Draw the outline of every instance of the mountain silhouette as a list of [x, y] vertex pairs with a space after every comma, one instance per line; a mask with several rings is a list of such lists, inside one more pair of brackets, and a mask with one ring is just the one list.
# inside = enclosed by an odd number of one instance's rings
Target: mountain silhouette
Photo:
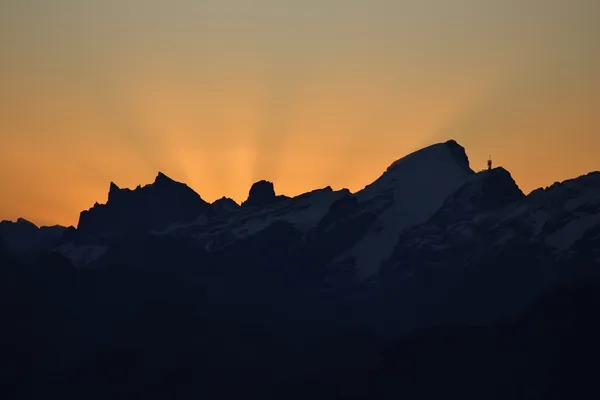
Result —
[[133, 230], [163, 230], [176, 223], [193, 221], [204, 215], [211, 215], [213, 211], [212, 207], [195, 192], [185, 184], [177, 182], [160, 172], [153, 183], [133, 190], [120, 188], [111, 181], [108, 196], [107, 204], [97, 204], [89, 210], [81, 212], [77, 228], [80, 235], [100, 240], [127, 233]]
[[287, 199], [289, 197], [280, 195], [278, 197], [275, 193], [274, 187], [273, 183], [265, 180], [261, 180], [253, 184], [250, 189], [248, 197], [246, 201], [242, 203], [242, 206], [249, 207], [262, 207]]
[[447, 198], [442, 206], [432, 218], [432, 220], [444, 224], [466, 220], [470, 217], [473, 217], [479, 213], [496, 210], [511, 203], [524, 199], [525, 195], [519, 188], [509, 172], [503, 168], [501, 167], [480, 172], [474, 175], [459, 189]]
[[357, 193], [325, 187], [293, 197], [276, 194], [272, 181], [255, 182], [242, 206], [224, 197], [210, 204], [186, 185], [159, 173], [152, 184], [124, 190], [111, 182], [107, 201], [81, 213], [78, 227], [38, 227], [25, 220], [0, 223], [0, 307], [3, 317], [1, 377], [4, 398], [34, 398], [52, 394], [69, 398], [248, 398], [304, 398], [311, 396], [330, 398], [434, 398], [451, 395], [467, 398], [583, 398], [599, 394], [589, 364], [599, 355], [595, 344], [599, 326], [597, 293], [600, 261], [600, 172], [594, 172], [524, 195], [508, 170], [500, 167], [475, 173], [463, 147], [453, 140], [429, 146], [397, 160], [373, 182]]
[[37, 248], [51, 248], [58, 244], [62, 236], [66, 232], [68, 228], [59, 225], [38, 227], [31, 222], [23, 218], [19, 218], [16, 222], [6, 221], [0, 222], [0, 235], [9, 247], [21, 250], [29, 250]]
[[216, 213], [228, 214], [238, 211], [240, 207], [234, 200], [226, 197], [222, 197], [211, 204]]

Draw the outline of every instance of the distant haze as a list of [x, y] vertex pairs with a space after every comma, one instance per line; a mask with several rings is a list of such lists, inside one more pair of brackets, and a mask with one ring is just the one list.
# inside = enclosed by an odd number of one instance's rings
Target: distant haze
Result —
[[358, 190], [378, 177], [392, 161], [418, 148], [452, 138], [465, 147], [475, 170], [484, 168], [488, 155], [510, 171], [524, 192], [600, 168], [600, 1], [596, 0], [334, 0], [2, 0], [0, 8], [0, 219], [27, 218], [39, 224], [75, 224], [80, 210], [106, 200], [110, 180], [125, 188], [152, 182], [158, 170], [188, 184], [209, 202], [224, 195], [243, 201], [253, 181], [271, 179], [278, 193], [293, 195], [322, 186]]

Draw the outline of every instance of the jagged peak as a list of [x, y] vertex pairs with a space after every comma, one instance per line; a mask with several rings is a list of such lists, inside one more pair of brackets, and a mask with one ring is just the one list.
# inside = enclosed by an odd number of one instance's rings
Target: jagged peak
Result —
[[124, 192], [140, 191], [147, 187], [154, 185], [160, 186], [166, 183], [178, 183], [172, 179], [162, 172], [159, 171], [152, 185], [147, 185], [143, 186], [140, 184], [137, 185], [134, 190], [125, 188], [121, 188], [113, 181], [110, 182], [109, 193], [109, 201]]
[[154, 184], [165, 183], [170, 183], [175, 182], [175, 181], [162, 172], [160, 171], [159, 171], [155, 179]]
[[387, 168], [386, 172], [389, 172], [393, 170], [398, 166], [410, 161], [414, 161], [420, 157], [424, 157], [435, 152], [442, 151], [447, 151], [452, 155], [452, 159], [459, 165], [469, 172], [473, 172], [470, 167], [470, 163], [465, 148], [459, 144], [456, 140], [452, 139], [442, 143], [437, 143], [420, 149], [408, 154], [405, 156], [395, 161]]
[[115, 183], [111, 181], [110, 183], [108, 197], [108, 202], [114, 201], [117, 195], [118, 196], [120, 194], [121, 190]]
[[459, 144], [456, 140], [451, 139], [443, 143], [448, 147], [450, 151], [455, 157], [457, 162], [461, 165], [467, 170], [471, 170], [470, 166], [470, 162], [468, 156], [464, 147]]

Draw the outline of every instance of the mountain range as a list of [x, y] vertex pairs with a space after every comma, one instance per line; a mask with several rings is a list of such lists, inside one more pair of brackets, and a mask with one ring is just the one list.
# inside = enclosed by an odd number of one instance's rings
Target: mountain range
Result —
[[[600, 171], [524, 194], [506, 169], [499, 167], [476, 172], [471, 168], [465, 149], [453, 140], [423, 148], [394, 162], [379, 178], [356, 193], [326, 187], [294, 197], [278, 195], [272, 182], [260, 181], [251, 186], [247, 200], [241, 204], [224, 197], [210, 204], [189, 187], [159, 172], [154, 183], [131, 190], [110, 183], [107, 202], [81, 212], [77, 227], [38, 227], [25, 220], [0, 222], [0, 260], [4, 260], [4, 300], [9, 312], [30, 314], [33, 332], [43, 332], [44, 341], [17, 323], [13, 340], [43, 350], [42, 364], [51, 372], [37, 375], [27, 366], [11, 370], [23, 380], [36, 378], [36, 390], [63, 390], [76, 380], [78, 389], [96, 387], [103, 395], [143, 390], [159, 374], [171, 398], [186, 368], [195, 373], [181, 399], [214, 386], [226, 399], [220, 378], [255, 390], [266, 380], [269, 387], [326, 389], [315, 381], [294, 381], [295, 377], [327, 376], [329, 384], [339, 378], [355, 380], [354, 371], [361, 370], [360, 382], [375, 382], [365, 371], [377, 371], [378, 388], [390, 384], [389, 365], [371, 358], [374, 353], [388, 357], [398, 351], [418, 363], [407, 342], [425, 350], [429, 344], [465, 345], [468, 337], [487, 346], [500, 346], [491, 336], [514, 328], [520, 341], [530, 335], [529, 318], [556, 305], [556, 293], [595, 293], [569, 289], [575, 285], [596, 285], [600, 260]], [[136, 366], [126, 378], [111, 376], [110, 367], [129, 362]], [[506, 386], [495, 397], [478, 392], [486, 388], [471, 386], [473, 398], [507, 398]], [[547, 398], [532, 392], [525, 398]], [[102, 376], [108, 386], [88, 374]], [[141, 353], [145, 361], [141, 367], [136, 362]], [[515, 357], [527, 356], [511, 347]], [[485, 327], [486, 331], [472, 331], [472, 326]], [[490, 379], [487, 388], [502, 381]], [[428, 348], [426, 358], [436, 360]], [[547, 383], [535, 380], [538, 389]]]

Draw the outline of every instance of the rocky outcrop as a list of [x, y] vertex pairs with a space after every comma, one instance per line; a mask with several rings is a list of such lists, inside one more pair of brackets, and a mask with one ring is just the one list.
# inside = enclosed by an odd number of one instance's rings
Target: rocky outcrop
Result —
[[265, 180], [261, 180], [253, 184], [249, 192], [248, 199], [241, 206], [248, 207], [263, 207], [283, 200], [288, 199], [288, 196], [276, 195], [273, 183]]
[[513, 202], [524, 199], [525, 195], [519, 188], [508, 171], [501, 167], [490, 170], [479, 172], [453, 194], [448, 197], [442, 206], [431, 219], [432, 222], [444, 225], [459, 221], [465, 221], [479, 213], [496, 210]]
[[107, 239], [136, 230], [163, 230], [176, 223], [195, 221], [201, 215], [209, 215], [213, 213], [212, 207], [187, 185], [175, 181], [159, 171], [154, 183], [134, 189], [122, 189], [112, 182], [109, 189], [108, 200], [106, 204], [97, 204], [90, 209], [81, 213], [78, 225], [78, 234], [87, 238]]

